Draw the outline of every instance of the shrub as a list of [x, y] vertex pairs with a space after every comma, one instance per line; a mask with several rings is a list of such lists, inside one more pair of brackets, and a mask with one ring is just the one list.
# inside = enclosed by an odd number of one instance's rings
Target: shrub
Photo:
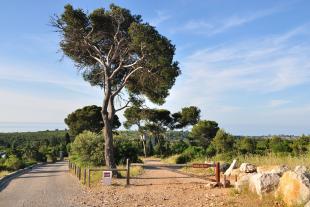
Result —
[[104, 141], [102, 136], [98, 135], [95, 133], [88, 131], [84, 131], [77, 136], [74, 141], [71, 145], [71, 154], [72, 156], [77, 158], [79, 162], [83, 165], [92, 165], [96, 166], [103, 165], [104, 163]]
[[133, 142], [129, 140], [124, 140], [116, 139], [114, 144], [115, 148], [114, 147], [115, 156], [115, 160], [117, 164], [124, 164], [126, 163], [126, 159], [129, 158], [131, 162], [141, 162], [138, 157], [138, 155], [140, 150], [138, 145]]
[[182, 154], [188, 155], [191, 159], [195, 159], [196, 158], [205, 156], [206, 153], [205, 152], [204, 148], [201, 147], [191, 146], [187, 148]]
[[212, 157], [216, 155], [216, 149], [215, 148], [211, 143], [206, 150], [206, 156], [208, 157]]
[[218, 130], [218, 131], [212, 142], [212, 144], [215, 148], [217, 153], [224, 153], [231, 152], [233, 150], [234, 144], [234, 140], [233, 136], [227, 133], [224, 130], [220, 129], [222, 130]]
[[233, 151], [229, 152], [223, 153], [218, 154], [212, 158], [216, 161], [221, 161], [231, 163], [236, 156], [235, 152]]
[[179, 155], [176, 159], [176, 164], [184, 164], [190, 161], [191, 161], [191, 157], [187, 154], [183, 154]]
[[182, 151], [184, 151], [190, 146], [187, 143], [182, 140], [174, 142], [172, 142], [170, 149], [171, 147], [171, 153], [174, 154], [180, 154], [184, 152]]
[[46, 157], [46, 161], [52, 163], [56, 162], [57, 161], [57, 157], [53, 154], [47, 154]]
[[4, 164], [7, 169], [10, 170], [17, 170], [25, 166], [24, 165], [24, 164], [22, 160], [18, 158], [14, 155], [10, 155], [8, 158], [9, 159], [6, 159]]

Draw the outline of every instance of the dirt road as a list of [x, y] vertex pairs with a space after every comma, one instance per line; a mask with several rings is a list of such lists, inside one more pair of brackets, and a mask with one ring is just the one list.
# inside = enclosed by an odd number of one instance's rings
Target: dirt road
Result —
[[3, 207], [64, 207], [78, 206], [75, 202], [76, 197], [81, 193], [80, 185], [79, 185], [77, 180], [66, 171], [68, 171], [67, 162], [58, 162], [54, 164], [47, 164], [37, 168], [10, 181], [6, 188], [0, 192], [0, 206]]
[[[228, 199], [223, 199], [228, 194], [228, 190], [224, 189], [208, 189], [207, 185], [208, 181], [184, 175], [163, 167], [147, 167], [142, 175], [134, 179], [132, 178], [130, 187], [123, 187], [124, 181], [119, 183], [114, 181], [115, 184], [111, 186], [104, 186], [100, 184], [96, 187], [92, 189], [83, 197], [83, 201], [86, 206], [131, 207], [133, 206], [176, 207], [180, 206], [184, 207], [189, 206], [189, 207], [200, 206], [236, 206]], [[145, 164], [160, 164], [159, 160], [150, 159], [152, 160], [145, 160]]]

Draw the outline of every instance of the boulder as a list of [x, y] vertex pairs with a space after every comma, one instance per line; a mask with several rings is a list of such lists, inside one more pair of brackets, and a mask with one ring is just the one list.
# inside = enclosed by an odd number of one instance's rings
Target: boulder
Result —
[[[239, 174], [241, 174], [240, 170], [238, 169], [234, 169], [230, 172], [230, 176], [235, 176], [235, 175], [239, 176]], [[225, 175], [225, 174], [224, 173], [224, 175]]]
[[249, 163], [242, 163], [240, 166], [239, 170], [242, 172], [248, 173], [252, 173], [257, 171], [256, 166]]
[[310, 207], [310, 201], [304, 206], [305, 207]]
[[249, 181], [250, 177], [254, 175], [255, 174], [244, 173], [243, 174], [239, 174], [241, 175], [239, 176], [237, 182], [235, 182], [234, 186], [236, 191], [241, 192], [247, 190], [249, 185]]
[[296, 166], [294, 170], [297, 174], [306, 174], [307, 172], [307, 168], [304, 166]]
[[237, 160], [235, 158], [229, 167], [225, 172], [224, 175], [228, 176], [232, 174], [230, 173], [235, 169], [237, 164]]
[[299, 171], [295, 172], [296, 171], [286, 171], [280, 179], [279, 186], [276, 192], [276, 196], [280, 198], [289, 206], [299, 206], [309, 202], [310, 198], [310, 183], [309, 179], [306, 174]]
[[279, 175], [280, 176], [282, 176], [284, 172], [288, 171], [289, 170], [287, 166], [285, 165], [272, 165], [268, 166], [261, 166], [257, 167], [257, 172], [260, 173], [275, 173]]
[[274, 173], [257, 173], [249, 178], [249, 190], [257, 194], [261, 197], [265, 194], [269, 193], [275, 190], [276, 190], [280, 180], [280, 176], [278, 174]]

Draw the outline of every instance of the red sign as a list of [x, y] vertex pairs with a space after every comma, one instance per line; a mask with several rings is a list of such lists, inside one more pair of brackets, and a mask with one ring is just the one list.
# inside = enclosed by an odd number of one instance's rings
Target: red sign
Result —
[[102, 177], [111, 177], [111, 173], [109, 172], [104, 172], [104, 176]]
[[206, 164], [208, 163], [204, 164], [200, 164], [196, 163], [191, 165], [193, 166], [191, 167], [196, 168], [209, 168], [215, 166], [212, 164]]

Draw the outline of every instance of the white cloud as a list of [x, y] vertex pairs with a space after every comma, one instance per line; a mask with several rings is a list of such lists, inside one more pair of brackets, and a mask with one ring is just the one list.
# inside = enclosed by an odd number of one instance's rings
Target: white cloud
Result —
[[291, 102], [292, 101], [280, 99], [273, 99], [275, 100], [271, 100], [269, 104], [270, 107], [277, 107], [285, 105]]
[[237, 15], [233, 15], [229, 17], [222, 19], [210, 20], [212, 19], [196, 20], [191, 20], [185, 23], [184, 26], [179, 27], [172, 30], [173, 33], [181, 31], [188, 31], [195, 34], [205, 34], [209, 36], [215, 35], [226, 31], [233, 28], [242, 26], [246, 24], [254, 21], [261, 18], [266, 17], [281, 11], [283, 10], [283, 6], [279, 7], [277, 7], [269, 9], [252, 12], [248, 12], [247, 14]]
[[154, 18], [150, 20], [150, 25], [157, 27], [158, 26], [167, 20], [171, 18], [171, 15], [169, 14], [165, 11], [156, 11], [156, 17], [154, 17]]
[[[298, 108], [296, 104], [305, 104], [305, 102], [299, 103], [289, 102], [289, 98], [273, 98], [270, 103], [264, 104], [272, 97], [280, 92], [284, 95], [287, 90], [297, 86], [306, 85], [310, 85], [310, 41], [307, 36], [309, 31], [309, 25], [304, 25], [280, 35], [274, 35], [261, 38], [250, 39], [241, 43], [229, 43], [216, 46], [212, 48], [198, 50], [194, 52], [184, 60], [181, 65], [183, 74], [172, 90], [165, 106], [171, 109], [175, 108], [179, 108], [186, 105], [196, 105], [202, 109], [202, 118], [217, 120], [223, 126], [233, 133], [240, 133], [240, 130], [231, 126], [246, 126], [250, 124], [257, 124], [257, 131], [263, 131], [267, 117], [269, 122], [282, 129], [280, 125], [287, 126], [288, 116], [295, 113], [294, 120], [301, 120], [306, 121], [299, 112], [303, 110], [310, 115], [307, 107]], [[237, 100], [242, 98], [244, 94], [255, 94], [259, 101], [250, 106]], [[298, 126], [291, 125], [291, 129]], [[254, 103], [250, 99], [248, 103]], [[282, 111], [277, 113], [278, 109]], [[270, 132], [276, 132], [276, 129]], [[244, 132], [248, 129], [244, 128]]]

